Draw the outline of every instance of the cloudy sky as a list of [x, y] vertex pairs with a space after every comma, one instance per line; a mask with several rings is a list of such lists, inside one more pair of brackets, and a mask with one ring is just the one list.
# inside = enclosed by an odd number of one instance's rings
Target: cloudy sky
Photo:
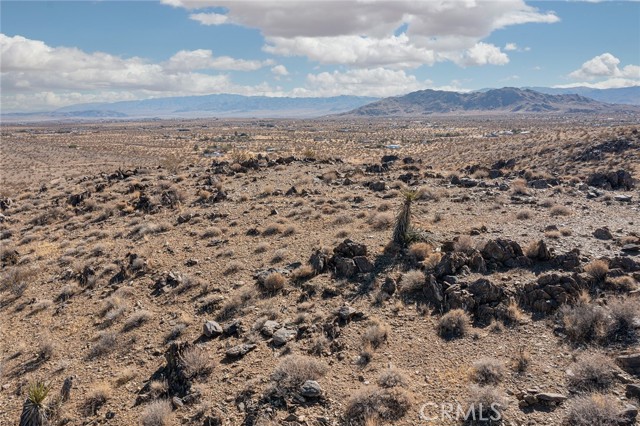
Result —
[[422, 89], [465, 90], [509, 86], [585, 86], [607, 88], [640, 85], [640, 2], [590, 1], [457, 0], [401, 1], [328, 1], [219, 1], [207, 0], [117, 1], [1, 1], [0, 37], [1, 102], [2, 112], [49, 110], [69, 104], [217, 93], [278, 96], [326, 96], [343, 95], [392, 96]]

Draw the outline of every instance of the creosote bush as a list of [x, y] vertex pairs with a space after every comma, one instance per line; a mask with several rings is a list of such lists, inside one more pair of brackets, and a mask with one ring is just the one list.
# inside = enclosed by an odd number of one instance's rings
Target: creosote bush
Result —
[[467, 313], [461, 309], [455, 309], [448, 312], [441, 317], [438, 323], [438, 332], [441, 337], [446, 338], [462, 337], [467, 333], [470, 325], [470, 319]]
[[566, 419], [566, 424], [573, 426], [617, 426], [621, 424], [622, 419], [619, 414], [620, 408], [616, 398], [610, 396], [597, 393], [593, 393], [575, 398], [569, 407]]
[[486, 385], [490, 384], [495, 385], [499, 383], [502, 379], [505, 371], [504, 364], [499, 360], [492, 358], [483, 358], [474, 362], [471, 373], [471, 377], [473, 381], [481, 385]]
[[584, 355], [575, 363], [570, 367], [571, 373], [568, 378], [568, 384], [569, 388], [575, 391], [589, 391], [604, 390], [609, 388], [615, 383], [615, 374], [617, 369], [612, 360], [603, 354], [597, 354]]
[[157, 400], [147, 405], [144, 410], [141, 417], [141, 422], [142, 426], [168, 426], [172, 410], [171, 402], [167, 400]]

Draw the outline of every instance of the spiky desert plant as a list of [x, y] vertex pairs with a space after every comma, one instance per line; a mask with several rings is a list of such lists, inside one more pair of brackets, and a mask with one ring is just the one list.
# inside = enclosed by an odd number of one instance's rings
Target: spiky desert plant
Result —
[[417, 197], [417, 192], [408, 190], [401, 192], [404, 198], [404, 202], [397, 217], [393, 234], [393, 242], [404, 247], [407, 243], [407, 236], [410, 229], [411, 221], [411, 207], [412, 203]]
[[48, 425], [47, 407], [43, 404], [49, 392], [50, 386], [40, 380], [29, 385], [27, 398], [24, 403], [19, 425], [20, 426], [44, 426]]

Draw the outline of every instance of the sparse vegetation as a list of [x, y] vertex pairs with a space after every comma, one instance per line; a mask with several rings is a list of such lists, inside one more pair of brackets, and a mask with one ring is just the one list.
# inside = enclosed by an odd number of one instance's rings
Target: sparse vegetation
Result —
[[438, 332], [442, 338], [462, 337], [467, 333], [470, 325], [470, 320], [468, 315], [463, 309], [455, 309], [448, 312], [441, 317], [438, 323]]

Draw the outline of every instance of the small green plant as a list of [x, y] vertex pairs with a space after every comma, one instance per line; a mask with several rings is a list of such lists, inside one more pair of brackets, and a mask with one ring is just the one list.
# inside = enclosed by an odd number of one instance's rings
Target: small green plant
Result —
[[27, 397], [23, 405], [19, 426], [43, 426], [48, 424], [47, 408], [44, 403], [50, 390], [50, 385], [47, 384], [41, 381], [37, 381], [30, 384], [28, 388]]

